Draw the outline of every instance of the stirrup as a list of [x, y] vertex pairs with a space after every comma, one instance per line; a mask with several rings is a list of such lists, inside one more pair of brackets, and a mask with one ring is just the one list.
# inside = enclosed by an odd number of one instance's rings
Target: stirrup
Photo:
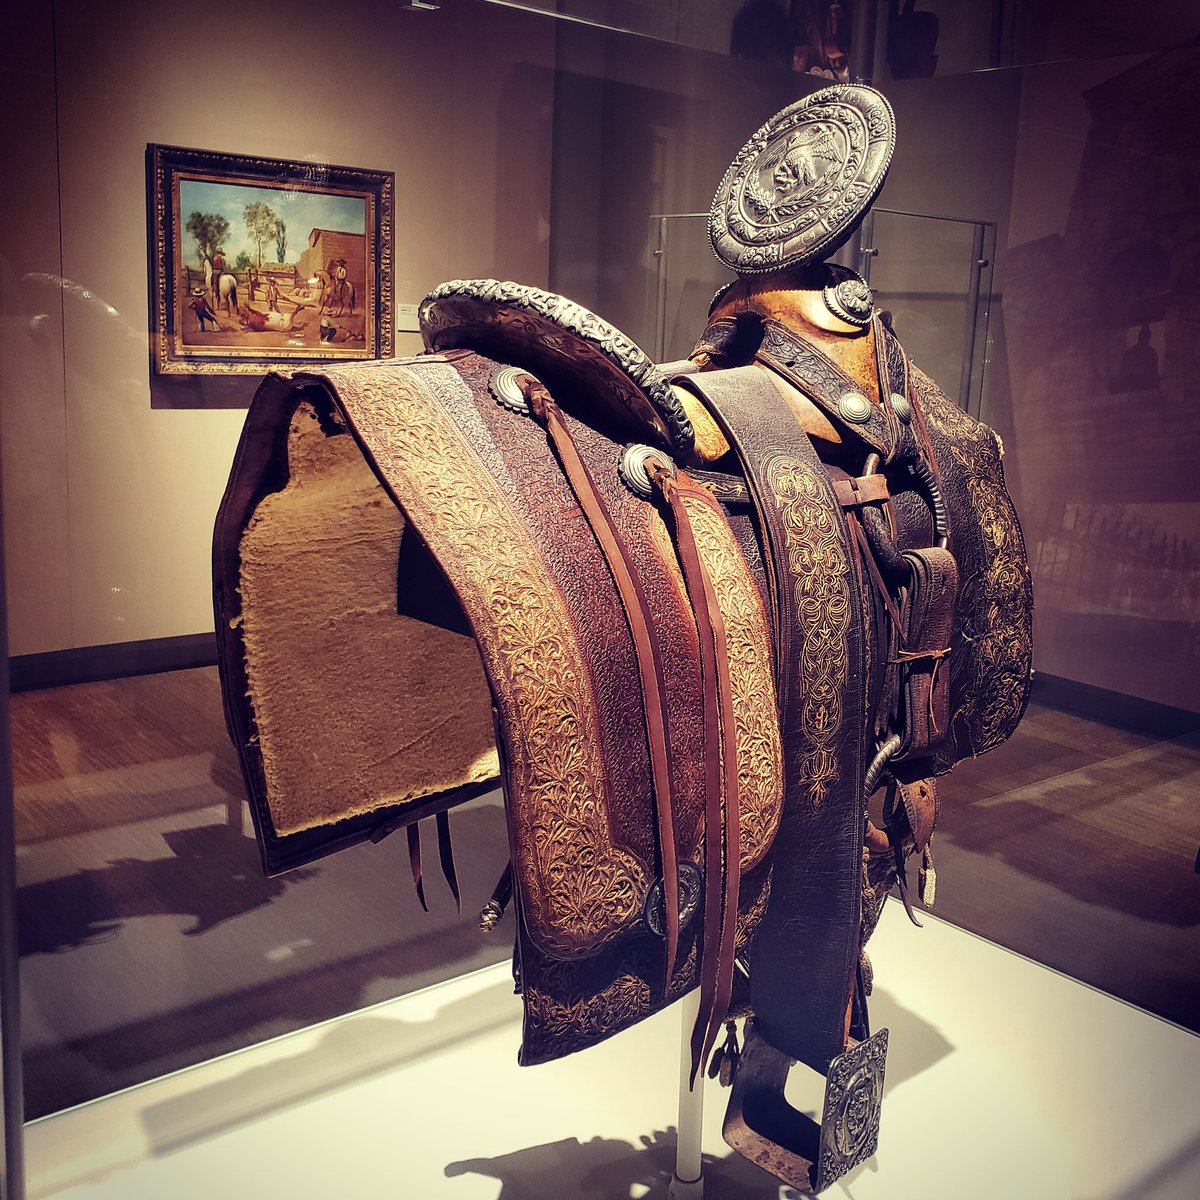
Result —
[[723, 1137], [739, 1153], [801, 1191], [817, 1194], [874, 1154], [877, 1148], [888, 1034], [884, 1028], [835, 1057], [828, 1067], [821, 1124], [791, 1106], [784, 1097], [784, 1087], [794, 1060], [765, 1041], [752, 1020], [747, 1022], [744, 1043], [724, 1122]]

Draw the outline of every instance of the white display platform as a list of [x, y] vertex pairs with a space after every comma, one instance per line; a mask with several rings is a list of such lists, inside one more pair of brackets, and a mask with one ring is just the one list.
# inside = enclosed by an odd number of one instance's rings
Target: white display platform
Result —
[[[425, 1200], [539, 1200], [543, 1197], [665, 1198], [674, 1158], [679, 1039], [679, 1006], [593, 1050], [544, 1067], [516, 1067], [520, 1009], [506, 967], [497, 967], [286, 1037], [32, 1124], [26, 1141], [30, 1200], [265, 1200]], [[909, 1199], [1195, 1200], [1200, 1194], [1200, 1038], [931, 917], [918, 931], [891, 902], [870, 947], [877, 974], [872, 1024], [891, 1028], [891, 1046], [878, 1155], [823, 1193], [838, 1200]], [[727, 1092], [709, 1083], [703, 1134], [707, 1199], [796, 1196], [727, 1149], [719, 1135]]]

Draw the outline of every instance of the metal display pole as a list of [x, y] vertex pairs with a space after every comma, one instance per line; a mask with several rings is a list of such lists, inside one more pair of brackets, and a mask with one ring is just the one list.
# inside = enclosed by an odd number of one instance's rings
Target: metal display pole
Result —
[[681, 1024], [678, 1131], [676, 1164], [668, 1192], [669, 1200], [702, 1200], [703, 1190], [701, 1147], [705, 1074], [699, 1073], [694, 1090], [688, 1088], [691, 1065], [691, 1034], [699, 1013], [700, 991], [698, 987], [683, 998], [680, 1004]]
[[3, 1119], [0, 1123], [0, 1200], [23, 1200], [25, 1192], [22, 1131], [23, 1104], [18, 1009], [18, 965], [16, 916], [15, 839], [10, 748], [9, 691], [2, 522], [0, 517], [0, 1091]]

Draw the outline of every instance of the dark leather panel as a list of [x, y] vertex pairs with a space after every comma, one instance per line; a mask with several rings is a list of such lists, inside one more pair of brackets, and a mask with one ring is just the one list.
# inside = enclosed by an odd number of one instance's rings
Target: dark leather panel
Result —
[[[398, 368], [419, 380], [383, 381], [387, 369], [330, 372], [342, 406], [454, 585], [472, 620], [500, 715], [510, 769], [507, 791], [513, 802], [510, 834], [529, 934], [549, 956], [589, 955], [639, 924], [646, 892], [657, 873], [643, 710], [639, 688], [613, 689], [611, 678], [637, 679], [630, 638], [611, 577], [541, 428], [528, 417], [498, 407], [485, 386], [496, 364], [465, 354], [446, 364]], [[419, 417], [413, 387], [429, 389], [428, 411], [454, 423], [458, 437], [438, 450], [443, 462], [413, 464], [407, 434]], [[463, 507], [455, 533], [445, 531], [430, 509], [423, 509], [434, 477], [410, 473], [415, 469], [448, 474], [464, 491], [445, 500]], [[392, 387], [407, 388], [411, 398], [404, 425], [389, 426], [378, 418]], [[593, 870], [546, 875], [555, 863], [586, 853]], [[533, 632], [528, 621], [551, 622], [539, 631], [545, 665], [526, 656]], [[538, 671], [564, 672], [539, 680]]]
[[863, 839], [862, 795], [864, 708], [863, 612], [849, 535], [823, 463], [765, 371], [755, 366], [689, 376], [685, 382], [705, 398], [738, 456], [755, 495], [762, 536], [775, 579], [776, 673], [785, 756], [785, 809], [772, 853], [772, 892], [750, 953], [751, 1000], [764, 1035], [776, 1048], [821, 1070], [845, 1045], [844, 1019], [858, 961], [860, 867]]
[[[843, 436], [864, 443], [879, 454], [886, 465], [895, 456], [900, 436], [899, 424], [886, 397], [882, 403], [871, 395], [876, 389], [872, 384], [853, 378], [819, 348], [779, 322], [769, 318], [763, 321], [764, 334], [757, 358], [815, 401]], [[848, 394], [862, 398], [866, 403], [863, 421], [847, 420], [841, 401]]]
[[[573, 997], [590, 994], [596, 1012], [580, 1020], [588, 1030], [597, 1019], [608, 1034], [662, 1005], [663, 946], [641, 923], [646, 893], [658, 872], [655, 799], [649, 778], [645, 710], [626, 619], [608, 567], [543, 427], [530, 417], [498, 406], [486, 387], [497, 364], [470, 353], [444, 360], [331, 371], [327, 383], [345, 421], [457, 594], [481, 650], [498, 711], [520, 921], [519, 946], [527, 995], [540, 998], [541, 1012], [575, 1011]], [[583, 423], [565, 417], [573, 443], [624, 541], [624, 562], [642, 581], [654, 628], [670, 670], [668, 717], [673, 742], [676, 846], [681, 858], [700, 862], [704, 761], [696, 627], [667, 526], [652, 507], [629, 491], [617, 474], [620, 446]], [[562, 659], [574, 681], [549, 677], [542, 695], [536, 677], [521, 684], [507, 653], [534, 651], [548, 641], [575, 648]], [[530, 1056], [558, 1056], [582, 1033], [535, 1020], [532, 1000]], [[537, 770], [591, 756], [569, 781], [576, 793], [539, 793]], [[567, 692], [577, 697], [558, 745], [554, 712]], [[545, 871], [561, 871], [558, 898], [548, 902]], [[672, 983], [672, 995], [696, 975], [683, 961]], [[507, 606], [502, 592], [508, 573], [523, 592]], [[684, 931], [681, 950], [699, 933], [695, 919]], [[606, 1008], [614, 985], [624, 998]], [[751, 596], [757, 587], [738, 560]], [[752, 895], [742, 926], [754, 918]], [[638, 872], [621, 867], [626, 854]], [[577, 821], [591, 822], [585, 838]]]
[[[500, 407], [489, 394], [488, 382], [500, 363], [469, 353], [453, 363], [466, 387], [456, 391], [449, 409], [483, 460], [483, 468], [507, 486], [517, 516], [543, 551], [549, 573], [544, 586], [556, 588], [563, 598], [589, 668], [590, 684], [597, 704], [596, 725], [607, 784], [606, 796], [610, 827], [617, 843], [636, 855], [644, 867], [647, 883], [657, 875], [652, 801], [641, 689], [613, 684], [638, 678], [633, 647], [616, 589], [591, 530], [559, 466], [544, 430], [530, 417]], [[680, 671], [687, 671], [688, 655], [680, 650]]]
[[[738, 946], [751, 962], [751, 993], [762, 1034], [785, 1053], [821, 1069], [844, 1047], [844, 1020], [867, 918], [860, 902], [864, 764], [894, 711], [880, 700], [903, 685], [909, 714], [928, 711], [932, 722], [914, 721], [916, 743], [903, 769], [905, 813], [921, 845], [932, 830], [937, 794], [920, 780], [1006, 737], [1023, 710], [1029, 677], [1028, 574], [993, 435], [960, 411], [909, 365], [895, 338], [877, 331], [878, 382], [857, 386], [873, 405], [867, 422], [846, 422], [836, 409], [845, 372], [820, 349], [755, 314], [774, 348], [809, 374], [806, 391], [835, 424], [842, 441], [814, 448], [764, 367], [685, 374], [679, 382], [706, 399], [740, 461], [750, 492], [738, 490], [730, 459], [711, 477], [727, 511], [729, 531], [769, 620], [785, 751], [786, 811], [771, 856], [742, 879]], [[218, 532], [217, 595], [230, 722], [254, 793], [253, 715], [239, 700], [236, 593], [236, 540], [262, 494], [285, 483], [287, 415], [302, 396], [318, 402], [331, 435], [345, 422], [410, 519], [400, 566], [422, 595], [407, 604], [414, 614], [478, 635], [499, 711], [521, 914], [518, 940], [527, 1016], [523, 1061], [543, 1061], [592, 1043], [646, 1016], [698, 980], [699, 919], [682, 929], [677, 970], [664, 995], [662, 942], [642, 926], [641, 907], [659, 869], [657, 816], [648, 758], [647, 719], [630, 632], [611, 570], [542, 424], [496, 405], [487, 388], [496, 363], [469, 351], [449, 357], [329, 371], [329, 380], [269, 381], [252, 411]], [[667, 521], [624, 485], [617, 470], [622, 447], [594, 422], [566, 415], [565, 427], [623, 543], [625, 561], [641, 589], [671, 677], [666, 708], [675, 766], [675, 841], [680, 858], [703, 866], [704, 742], [697, 631]], [[928, 444], [949, 523], [951, 547], [966, 581], [954, 610], [953, 654], [934, 690], [901, 680], [884, 599], [833, 495], [831, 477], [854, 482], [883, 537], [894, 538], [894, 555], [929, 547], [936, 537], [930, 488], [910, 466]], [[497, 628], [481, 607], [479, 576], [461, 573], [486, 547], [471, 542], [501, 513], [512, 547], [525, 546], [538, 563], [532, 582], [562, 625], [546, 632], [570, 641], [588, 725], [570, 724], [557, 748], [534, 718], [528, 696], [501, 680]], [[586, 751], [603, 790], [578, 798], [594, 819], [585, 856], [601, 851], [608, 866], [572, 875], [571, 911], [547, 909], [541, 872], [580, 849], [569, 828], [548, 834], [547, 808], [530, 804], [531, 764]], [[457, 546], [422, 507], [448, 474], [461, 481], [482, 478], [494, 499], [457, 498], [489, 510], [460, 524]], [[416, 396], [446, 427], [446, 462], [412, 466]], [[937, 616], [912, 636], [915, 649], [939, 649], [947, 608], [934, 597]], [[428, 798], [388, 818], [395, 825], [459, 800], [451, 795]], [[889, 389], [907, 397], [917, 413], [909, 426], [877, 398]], [[871, 451], [881, 454], [886, 485], [861, 473]], [[271, 837], [258, 766], [258, 823]], [[330, 830], [330, 846], [371, 831]], [[566, 411], [584, 412], [587, 397], [573, 396]], [[938, 746], [945, 711], [952, 738]], [[949, 594], [944, 578], [930, 593]]]

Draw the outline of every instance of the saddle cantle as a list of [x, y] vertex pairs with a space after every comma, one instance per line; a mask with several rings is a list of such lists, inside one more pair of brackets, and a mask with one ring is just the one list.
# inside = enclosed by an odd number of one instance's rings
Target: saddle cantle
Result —
[[[598, 1043], [699, 986], [701, 1012], [692, 1036], [693, 1077], [707, 1062], [734, 1081], [725, 1135], [733, 1146], [797, 1187], [822, 1187], [874, 1151], [887, 1031], [868, 1031], [869, 967], [862, 948], [894, 886], [912, 911], [905, 860], [917, 856], [919, 898], [932, 904], [936, 776], [1007, 738], [1024, 710], [1031, 671], [1029, 572], [994, 433], [965, 414], [914, 367], [853, 279], [818, 262], [876, 193], [891, 154], [890, 108], [870, 89], [834, 87], [786, 111], [757, 133], [718, 191], [713, 228], [734, 228], [754, 246], [739, 279], [720, 293], [691, 359], [659, 370], [620, 332], [565, 298], [498, 280], [454, 281], [432, 291], [419, 310], [428, 353], [417, 358], [270, 376], [256, 394], [217, 523], [214, 554], [217, 627], [227, 720], [242, 762], [266, 869], [273, 873], [404, 826], [420, 888], [420, 819], [435, 817], [442, 865], [457, 898], [447, 811], [498, 782], [503, 785], [512, 862], [484, 913], [492, 924], [511, 898], [518, 912], [515, 968], [524, 1008], [521, 1062], [541, 1062]], [[819, 1128], [786, 1105], [782, 1087], [795, 1060], [828, 1076], [825, 1117]], [[748, 1017], [740, 1065], [732, 1020]]]

